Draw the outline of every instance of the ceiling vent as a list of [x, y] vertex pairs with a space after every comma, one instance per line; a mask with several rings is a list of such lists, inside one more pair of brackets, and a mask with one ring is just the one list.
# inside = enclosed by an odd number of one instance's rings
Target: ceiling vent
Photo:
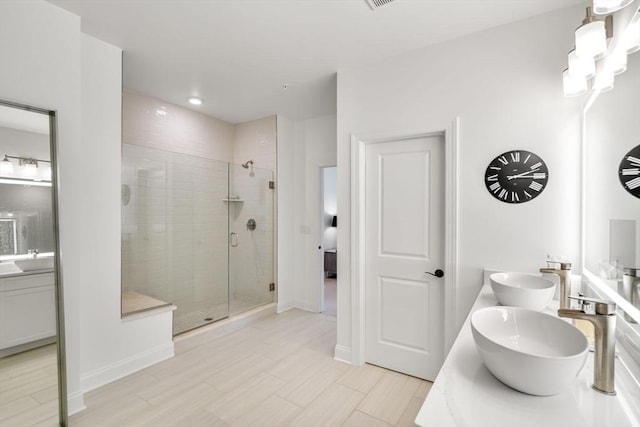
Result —
[[372, 10], [376, 10], [378, 8], [386, 5], [394, 1], [395, 0], [366, 0], [367, 3]]

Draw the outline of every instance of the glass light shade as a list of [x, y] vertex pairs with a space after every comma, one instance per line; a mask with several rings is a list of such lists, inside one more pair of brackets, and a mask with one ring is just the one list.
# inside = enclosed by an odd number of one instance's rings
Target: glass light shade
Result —
[[5, 158], [4, 160], [0, 161], [0, 174], [5, 175], [11, 175], [13, 172], [13, 165], [9, 159]]
[[618, 48], [611, 53], [609, 60], [611, 64], [610, 65], [612, 71], [614, 75], [618, 75], [627, 70], [627, 53], [626, 49]]
[[636, 19], [630, 24], [625, 33], [625, 45], [628, 54], [633, 53], [640, 50], [640, 19]]
[[598, 59], [603, 56], [607, 48], [607, 41], [605, 25], [604, 21], [594, 21], [583, 25], [575, 31], [575, 50], [578, 57], [591, 57], [595, 59]]
[[43, 180], [50, 181], [51, 181], [51, 167], [49, 166], [45, 166], [47, 167], [42, 168], [41, 176]]
[[568, 70], [572, 77], [587, 79], [590, 79], [595, 76], [596, 70], [595, 66], [595, 62], [592, 57], [578, 57], [574, 49], [568, 53]]
[[634, 0], [593, 0], [593, 13], [600, 15], [606, 15], [621, 9], [625, 7]]
[[24, 165], [24, 174], [27, 176], [36, 176], [37, 174], [37, 165], [34, 163], [28, 163]]
[[594, 83], [594, 87], [600, 92], [605, 92], [614, 88], [614, 76], [613, 72], [608, 69], [607, 70], [603, 70], [599, 72], [596, 78]]
[[563, 72], [563, 88], [564, 96], [568, 97], [581, 95], [587, 92], [587, 82], [585, 78], [571, 76], [568, 69]]

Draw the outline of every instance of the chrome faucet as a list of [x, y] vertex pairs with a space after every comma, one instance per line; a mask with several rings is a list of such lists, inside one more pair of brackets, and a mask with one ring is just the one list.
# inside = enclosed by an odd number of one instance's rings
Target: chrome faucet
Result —
[[[627, 301], [628, 301], [636, 308], [640, 309], [640, 269], [634, 268], [625, 268], [622, 283], [621, 293]], [[637, 322], [626, 313], [624, 315], [625, 320], [631, 323], [635, 323]]]
[[549, 273], [558, 275], [560, 279], [560, 309], [567, 309], [570, 307], [569, 300], [569, 289], [571, 285], [571, 263], [560, 262], [552, 261], [546, 261], [549, 263], [554, 263], [559, 264], [559, 268], [541, 268], [539, 273]]
[[[615, 395], [615, 347], [616, 303], [609, 301], [605, 301], [583, 297], [574, 297], [572, 296], [568, 298], [579, 300], [582, 309], [558, 309], [558, 316], [575, 319], [580, 319], [588, 321], [594, 325], [595, 338], [594, 361], [594, 378], [592, 388], [597, 391], [609, 395]], [[592, 304], [596, 306], [593, 313], [588, 313], [584, 310]]]

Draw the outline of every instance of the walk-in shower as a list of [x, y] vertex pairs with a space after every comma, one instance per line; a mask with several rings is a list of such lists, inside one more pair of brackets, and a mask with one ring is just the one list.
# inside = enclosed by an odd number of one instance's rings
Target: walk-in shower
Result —
[[123, 144], [122, 257], [122, 286], [124, 292], [134, 292], [172, 303], [178, 308], [174, 313], [174, 335], [273, 301], [274, 255], [274, 208], [273, 171], [255, 167], [252, 160], [241, 165], [132, 145]]

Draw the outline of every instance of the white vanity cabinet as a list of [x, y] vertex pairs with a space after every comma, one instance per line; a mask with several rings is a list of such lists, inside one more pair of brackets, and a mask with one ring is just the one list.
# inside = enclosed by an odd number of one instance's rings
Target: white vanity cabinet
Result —
[[0, 350], [25, 344], [51, 337], [56, 336], [55, 305], [55, 281], [53, 272], [17, 275], [9, 277], [0, 276]]

